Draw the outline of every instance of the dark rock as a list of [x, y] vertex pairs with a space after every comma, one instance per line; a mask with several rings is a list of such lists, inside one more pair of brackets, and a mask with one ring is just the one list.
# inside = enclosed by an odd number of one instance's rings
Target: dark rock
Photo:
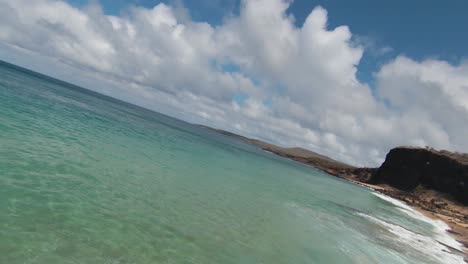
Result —
[[[468, 183], [468, 165], [468, 155], [453, 153], [446, 151], [436, 151], [432, 149], [422, 148], [399, 147], [391, 150], [387, 155], [385, 161], [368, 182], [373, 183], [386, 183], [399, 189], [407, 191], [412, 191], [419, 185], [453, 195], [459, 201], [467, 205], [468, 203]], [[444, 207], [446, 204], [436, 202], [432, 203], [437, 207]]]
[[377, 170], [376, 168], [349, 168], [347, 169], [343, 169], [343, 171], [346, 171], [349, 176], [347, 177], [352, 178], [361, 182], [366, 182], [370, 180]]

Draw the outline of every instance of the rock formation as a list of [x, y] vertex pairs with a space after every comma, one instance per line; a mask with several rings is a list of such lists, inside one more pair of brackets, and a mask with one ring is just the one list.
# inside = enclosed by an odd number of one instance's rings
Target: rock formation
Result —
[[391, 150], [387, 155], [385, 161], [371, 178], [369, 182], [374, 184], [385, 183], [402, 190], [411, 191], [420, 185], [424, 187], [452, 195], [457, 200], [466, 205], [468, 204], [468, 155], [455, 153], [446, 151], [438, 151], [428, 148], [399, 147]]

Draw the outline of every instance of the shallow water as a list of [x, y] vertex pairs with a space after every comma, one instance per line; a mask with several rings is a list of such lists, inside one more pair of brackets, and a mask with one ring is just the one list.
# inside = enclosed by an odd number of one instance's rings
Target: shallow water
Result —
[[0, 263], [270, 263], [463, 263], [463, 257], [440, 242], [456, 248], [461, 246], [443, 231], [447, 228], [443, 223], [428, 219], [397, 201], [299, 164], [276, 156], [228, 137], [39, 75], [0, 62]]

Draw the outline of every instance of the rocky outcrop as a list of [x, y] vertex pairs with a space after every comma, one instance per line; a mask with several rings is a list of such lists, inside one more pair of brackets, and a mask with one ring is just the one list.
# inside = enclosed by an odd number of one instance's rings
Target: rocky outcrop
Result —
[[322, 168], [312, 164], [314, 166], [324, 171], [329, 174], [342, 178], [356, 182], [364, 183], [368, 182], [378, 169], [374, 168], [358, 168], [352, 167], [348, 168], [338, 167], [326, 167]]
[[437, 151], [433, 149], [427, 148], [398, 147], [391, 150], [387, 155], [385, 161], [370, 179], [369, 183], [376, 184], [385, 183], [402, 190], [411, 191], [420, 185], [424, 187], [452, 195], [457, 200], [466, 205], [468, 204], [468, 155], [449, 152], [447, 151]]

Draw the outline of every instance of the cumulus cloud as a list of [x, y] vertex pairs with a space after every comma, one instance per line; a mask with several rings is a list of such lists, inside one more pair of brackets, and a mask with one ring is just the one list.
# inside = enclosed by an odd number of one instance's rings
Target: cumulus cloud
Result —
[[[287, 14], [290, 0], [244, 0], [239, 15], [230, 17], [218, 26], [193, 21], [182, 8], [159, 4], [150, 9], [134, 6], [117, 16], [105, 15], [97, 4], [80, 9], [57, 0], [15, 1], [0, 0], [0, 56], [42, 72], [64, 78], [106, 94], [192, 122], [207, 124], [287, 146], [301, 146], [358, 165], [375, 165], [382, 160], [389, 148], [399, 145], [425, 145], [468, 152], [468, 142], [463, 138], [468, 132], [468, 63], [453, 65], [437, 60], [415, 61], [403, 56], [397, 57], [375, 72], [376, 87], [370, 87], [356, 78], [357, 68], [367, 46], [356, 44], [350, 29], [346, 26], [327, 28], [327, 10], [317, 6], [308, 16], [302, 26], [297, 27], [292, 16]], [[40, 62], [52, 68], [43, 69]]]

